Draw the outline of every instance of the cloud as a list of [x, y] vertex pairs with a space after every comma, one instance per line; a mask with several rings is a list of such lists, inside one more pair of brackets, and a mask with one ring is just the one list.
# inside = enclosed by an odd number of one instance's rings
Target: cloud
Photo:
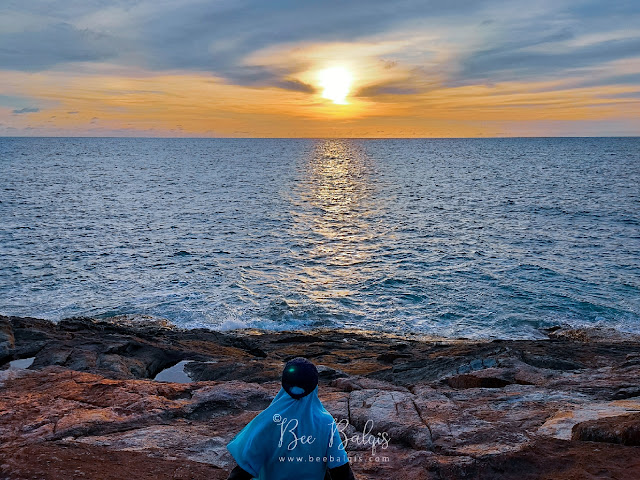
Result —
[[[640, 12], [637, 2], [618, 2], [609, 6], [588, 0], [542, 0], [534, 5], [524, 0], [502, 1], [424, 0], [375, 0], [296, 2], [293, 9], [290, 1], [228, 0], [184, 0], [180, 2], [141, 0], [135, 2], [63, 0], [52, 1], [34, 0], [30, 2], [9, 2], [0, 8], [0, 65], [6, 69], [41, 71], [72, 63], [99, 63], [158, 71], [211, 72], [233, 84], [257, 87], [271, 86], [288, 90], [313, 93], [313, 87], [295, 76], [309, 65], [290, 63], [277, 66], [253, 64], [244, 61], [258, 52], [284, 45], [306, 44], [359, 43], [385, 37], [406, 41], [407, 48], [391, 59], [381, 55], [378, 59], [389, 71], [400, 67], [422, 69], [428, 74], [447, 75], [450, 85], [548, 75], [563, 75], [566, 69], [586, 67], [628, 56], [639, 49], [637, 39], [617, 39], [593, 45], [570, 45], [580, 35], [609, 32], [626, 26], [635, 31]], [[419, 46], [409, 40], [426, 33], [433, 33], [433, 41]], [[433, 48], [447, 54], [433, 61]]]
[[27, 104], [34, 103], [32, 99], [24, 96], [6, 95], [0, 94], [0, 105], [17, 109], [20, 109], [23, 105]]
[[281, 80], [274, 80], [274, 86], [284, 89], [289, 90], [307, 93], [312, 93], [316, 92], [316, 88], [311, 85], [295, 79], [285, 79]]
[[360, 97], [375, 97], [389, 95], [395, 96], [396, 95], [414, 95], [422, 92], [423, 90], [417, 86], [405, 85], [398, 83], [388, 83], [384, 84], [369, 85], [357, 91], [353, 96]]
[[68, 23], [53, 23], [36, 30], [26, 30], [0, 35], [0, 64], [5, 69], [12, 69], [28, 71], [38, 71], [53, 67], [62, 63], [73, 62], [96, 62], [115, 58], [118, 52], [118, 41], [104, 34], [85, 30], [80, 30]]
[[614, 94], [606, 95], [602, 95], [601, 98], [622, 99], [631, 99], [635, 98], [640, 99], [640, 91], [635, 91], [633, 92], [623, 92]]
[[[422, 0], [373, 0], [309, 2], [298, 2], [293, 9], [289, 1], [218, 1], [188, 0], [180, 2], [160, 2], [145, 0], [130, 4], [119, 2], [68, 2], [59, 0], [52, 2], [30, 1], [28, 5], [13, 3], [13, 9], [0, 10], [6, 19], [20, 15], [32, 15], [35, 20], [24, 29], [0, 35], [0, 65], [7, 68], [29, 71], [45, 70], [68, 62], [110, 62], [115, 64], [135, 66], [158, 71], [190, 70], [212, 72], [238, 85], [292, 87], [296, 91], [300, 86], [283, 81], [284, 77], [268, 68], [259, 69], [243, 63], [243, 59], [260, 50], [277, 45], [300, 42], [350, 42], [362, 37], [387, 32], [425, 15], [432, 20], [458, 12], [461, 4], [465, 4], [465, 14], [470, 15], [481, 9], [489, 0], [478, 1], [471, 3], [453, 0], [433, 0], [426, 9]], [[39, 16], [43, 11], [52, 12], [52, 19], [47, 21]]]
[[14, 109], [11, 113], [16, 114], [35, 113], [40, 111], [40, 109], [36, 107], [24, 107], [26, 108], [18, 109]]
[[[357, 133], [388, 131], [408, 119], [401, 132], [422, 131], [414, 123], [453, 115], [458, 122], [479, 115], [497, 120], [510, 116], [553, 115], [564, 120], [566, 115], [630, 116], [640, 83], [640, 3], [626, 0], [609, 4], [592, 0], [472, 0], [370, 0], [307, 2], [247, 0], [137, 0], [133, 2], [121, 0], [7, 0], [0, 5], [0, 104], [7, 123], [22, 126], [39, 117], [23, 106], [36, 104], [65, 128], [99, 122], [90, 129], [128, 127], [142, 129], [161, 123], [166, 132], [179, 123], [187, 131], [202, 133], [199, 122], [204, 118], [221, 131], [270, 134], [271, 114], [295, 119], [276, 133], [303, 131], [299, 117], [319, 122], [309, 134], [326, 134], [319, 126], [324, 120], [371, 118]], [[344, 64], [354, 75], [348, 116], [319, 98], [318, 69]], [[446, 133], [433, 123], [422, 127]], [[622, 108], [603, 100], [621, 100]], [[169, 112], [160, 123], [158, 110]]]
[[490, 78], [494, 80], [501, 80], [535, 76], [539, 77], [546, 74], [564, 73], [569, 69], [588, 67], [615, 60], [637, 57], [640, 53], [640, 35], [636, 38], [611, 40], [572, 49], [564, 49], [550, 47], [546, 50], [531, 50], [526, 48], [549, 42], [554, 38], [564, 38], [560, 36], [512, 46], [508, 45], [490, 50], [474, 52], [463, 62], [463, 68], [460, 75], [463, 79], [471, 81], [481, 78]]

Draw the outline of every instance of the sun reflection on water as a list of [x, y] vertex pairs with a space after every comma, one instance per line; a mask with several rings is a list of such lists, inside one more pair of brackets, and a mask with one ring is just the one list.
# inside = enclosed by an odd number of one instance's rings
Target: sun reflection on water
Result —
[[355, 142], [347, 140], [320, 140], [315, 146], [296, 189], [292, 214], [295, 221], [292, 232], [299, 245], [294, 254], [305, 257], [301, 271], [294, 272], [298, 293], [302, 296], [325, 305], [337, 300], [341, 302], [341, 310], [350, 309], [350, 313], [357, 316], [359, 312], [357, 301], [353, 298], [362, 285], [367, 269], [371, 268], [371, 253], [375, 248], [376, 233], [371, 229], [371, 218], [379, 208], [371, 201], [373, 188], [371, 177], [373, 169], [372, 162]]

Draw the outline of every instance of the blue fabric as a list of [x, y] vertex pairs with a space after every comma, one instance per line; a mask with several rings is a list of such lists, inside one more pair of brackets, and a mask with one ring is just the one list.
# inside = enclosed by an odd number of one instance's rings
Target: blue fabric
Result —
[[324, 407], [318, 397], [317, 386], [311, 393], [300, 399], [294, 399], [282, 388], [269, 406], [259, 414], [228, 444], [227, 448], [239, 466], [259, 480], [323, 480], [327, 468], [333, 468], [346, 464], [348, 459], [334, 420]]

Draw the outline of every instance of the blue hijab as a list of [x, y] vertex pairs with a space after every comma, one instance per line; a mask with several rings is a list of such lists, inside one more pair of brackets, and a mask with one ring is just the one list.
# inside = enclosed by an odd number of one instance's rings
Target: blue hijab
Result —
[[324, 407], [318, 397], [317, 385], [312, 392], [301, 398], [295, 399], [282, 387], [270, 405], [260, 413], [228, 444], [227, 448], [239, 466], [259, 480], [323, 480], [327, 468], [333, 468], [346, 464], [348, 460], [334, 419]]

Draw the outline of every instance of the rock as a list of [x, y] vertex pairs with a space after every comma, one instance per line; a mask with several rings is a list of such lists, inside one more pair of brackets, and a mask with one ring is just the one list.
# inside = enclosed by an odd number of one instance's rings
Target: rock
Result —
[[120, 480], [124, 478], [134, 478], [138, 480], [159, 480], [163, 479], [188, 480], [227, 480], [228, 470], [204, 463], [176, 457], [152, 455], [144, 451], [120, 450], [85, 444], [78, 442], [71, 443], [63, 442], [47, 442], [45, 443], [30, 444], [11, 450], [11, 455], [2, 455], [3, 459], [0, 468], [0, 477], [9, 479], [60, 479], [83, 478], [95, 480]]
[[237, 381], [230, 381], [210, 386], [202, 386], [193, 391], [190, 400], [183, 408], [186, 413], [187, 418], [195, 418], [202, 419], [225, 415], [235, 411], [260, 411], [267, 407], [275, 395], [276, 391], [271, 392], [256, 384], [249, 384]]
[[11, 323], [5, 318], [0, 318], [0, 365], [9, 357], [10, 357], [15, 345], [15, 341], [13, 333], [13, 329]]
[[636, 400], [620, 400], [608, 402], [583, 402], [583, 405], [575, 405], [568, 404], [569, 409], [560, 409], [542, 425], [538, 431], [539, 434], [551, 436], [555, 438], [566, 440], [571, 439], [574, 426], [584, 422], [629, 414], [631, 412], [640, 412], [640, 399]]
[[345, 378], [339, 378], [331, 382], [330, 385], [338, 389], [346, 392], [350, 392], [356, 390], [361, 390], [364, 388], [356, 378], [352, 377]]
[[319, 380], [330, 381], [340, 378], [348, 377], [348, 375], [342, 371], [337, 369], [332, 368], [328, 366], [319, 364], [320, 365], [316, 365], [318, 373]]
[[84, 342], [79, 344], [75, 342], [60, 342], [38, 352], [33, 363], [33, 368], [41, 368], [51, 365], [63, 366], [76, 371], [99, 372], [111, 378], [152, 378], [167, 365], [177, 362], [180, 358], [176, 353], [134, 340], [101, 342]]
[[459, 375], [455, 375], [446, 379], [449, 386], [460, 389], [471, 388], [502, 388], [511, 384], [518, 384], [525, 385], [542, 383], [541, 376], [536, 372], [532, 372], [527, 368], [523, 369], [512, 365], [516, 362], [511, 362], [511, 368], [486, 368], [466, 374]]
[[[227, 451], [226, 447], [233, 435], [217, 436], [216, 430], [205, 425], [195, 425], [178, 420], [170, 425], [155, 425], [114, 434], [98, 435], [80, 438], [78, 442], [83, 444], [104, 447], [115, 450], [133, 451], [151, 453], [170, 449], [176, 459], [184, 459], [212, 465], [218, 468], [232, 469], [235, 463], [233, 459]], [[77, 442], [67, 441], [69, 445]]]
[[475, 460], [472, 471], [467, 472], [467, 477], [449, 477], [453, 478], [472, 478], [476, 480], [532, 480], [536, 479], [561, 480], [605, 480], [618, 479], [631, 480], [639, 478], [640, 470], [640, 460], [637, 456], [637, 449], [616, 445], [566, 441], [546, 438], [528, 444], [521, 450]]
[[271, 381], [279, 381], [283, 365], [270, 363], [260, 360], [250, 359], [250, 360], [239, 362], [224, 361], [216, 362], [203, 362], [193, 361], [186, 364], [184, 369], [191, 379], [195, 381], [224, 381], [240, 379], [250, 383], [261, 383]]
[[553, 370], [577, 370], [585, 368], [583, 365], [570, 359], [562, 358], [550, 355], [533, 355], [524, 353], [523, 358], [524, 362], [535, 367]]
[[640, 386], [631, 386], [627, 387], [623, 387], [618, 389], [613, 395], [613, 399], [624, 399], [629, 398], [636, 397], [640, 396]]
[[479, 370], [483, 368], [484, 368], [483, 361], [480, 359], [474, 359], [470, 364], [470, 368], [473, 370]]
[[430, 428], [435, 451], [445, 452], [449, 455], [470, 455], [476, 458], [485, 455], [499, 455], [519, 450], [529, 443], [532, 437], [530, 432], [535, 431], [554, 410], [556, 400], [547, 392], [539, 392], [537, 387], [533, 386], [513, 384], [501, 389], [447, 390], [425, 386], [420, 386], [413, 389], [415, 405]]
[[514, 382], [497, 376], [496, 376], [484, 376], [463, 374], [448, 378], [447, 383], [454, 388], [501, 388]]
[[[170, 421], [175, 418], [206, 419], [237, 413], [262, 410], [269, 404], [275, 394], [276, 389], [268, 390], [258, 385], [241, 382], [227, 382], [213, 385], [164, 383], [145, 380], [116, 381], [93, 374], [72, 371], [59, 367], [49, 367], [39, 372], [28, 371], [22, 375], [13, 375], [4, 381], [5, 387], [11, 391], [0, 400], [0, 411], [4, 412], [3, 421], [19, 426], [19, 430], [0, 430], [0, 441], [9, 442], [21, 436], [54, 440], [69, 437], [81, 437], [127, 430]], [[29, 404], [35, 405], [36, 409], [24, 409]]]
[[[309, 357], [320, 367], [320, 400], [339, 423], [357, 478], [519, 480], [526, 478], [640, 478], [640, 464], [634, 443], [640, 401], [636, 379], [640, 378], [640, 343], [634, 337], [607, 339], [606, 335], [560, 336], [547, 340], [478, 342], [404, 338], [349, 331], [279, 332], [256, 331], [216, 332], [203, 329], [183, 330], [154, 319], [130, 317], [107, 320], [76, 318], [54, 323], [38, 319], [0, 316], [0, 339], [12, 348], [0, 373], [0, 478], [141, 478], [226, 478], [232, 463], [225, 446], [279, 392], [282, 367], [286, 361], [297, 356]], [[172, 383], [149, 380], [164, 368], [180, 364], [194, 380], [190, 383]], [[29, 370], [6, 370], [7, 359], [36, 357]]]
[[630, 446], [640, 446], [640, 413], [636, 413], [629, 415], [622, 415], [614, 417], [608, 417], [579, 423], [574, 426], [572, 430], [572, 439], [575, 440], [612, 443]]
[[400, 359], [407, 358], [411, 358], [411, 354], [403, 353], [388, 352], [378, 355], [377, 359], [382, 362], [385, 363], [393, 363], [395, 360]]
[[349, 417], [352, 424], [358, 431], [367, 432], [374, 436], [381, 437], [387, 436], [394, 442], [400, 442], [420, 450], [428, 449], [432, 447], [431, 435], [428, 424], [424, 422], [414, 402], [414, 395], [408, 392], [402, 392], [382, 391], [367, 389], [352, 392], [349, 397]]
[[633, 341], [637, 342], [640, 336], [628, 333], [624, 333], [612, 328], [601, 327], [585, 328], [573, 328], [569, 326], [562, 326], [548, 331], [547, 332], [550, 338], [577, 341], [581, 343], [596, 342], [606, 341], [607, 342], [620, 342], [624, 343], [629, 341]]
[[405, 387], [396, 385], [392, 383], [359, 376], [349, 376], [351, 377], [339, 378], [330, 382], [329, 385], [336, 388], [336, 389], [348, 392], [356, 390], [369, 389], [400, 391], [410, 391]]
[[491, 358], [487, 358], [482, 360], [482, 363], [485, 368], [490, 368], [495, 367], [497, 363], [495, 359]]

